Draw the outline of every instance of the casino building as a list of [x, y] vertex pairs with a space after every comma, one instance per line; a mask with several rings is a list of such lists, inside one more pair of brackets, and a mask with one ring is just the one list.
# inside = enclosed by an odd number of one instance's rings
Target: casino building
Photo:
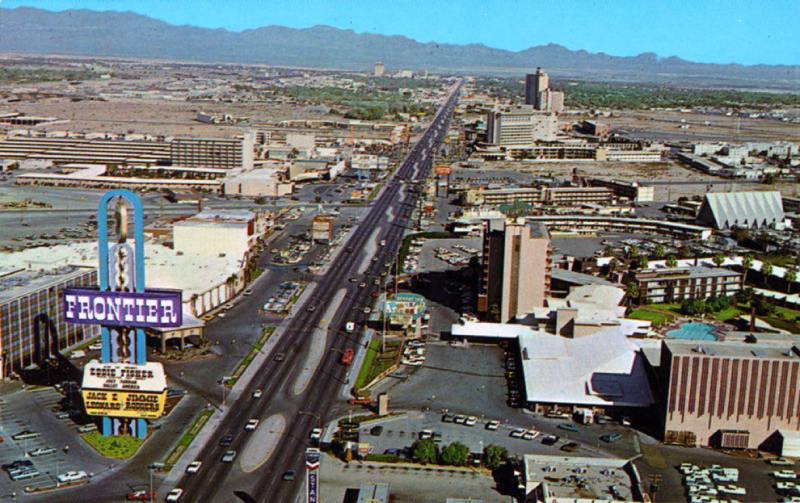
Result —
[[100, 335], [100, 325], [79, 325], [66, 323], [63, 310], [63, 289], [71, 287], [91, 287], [97, 285], [97, 273], [94, 267], [65, 266], [47, 270], [22, 269], [0, 276], [0, 380], [36, 364], [61, 351], [81, 343], [86, 340]]

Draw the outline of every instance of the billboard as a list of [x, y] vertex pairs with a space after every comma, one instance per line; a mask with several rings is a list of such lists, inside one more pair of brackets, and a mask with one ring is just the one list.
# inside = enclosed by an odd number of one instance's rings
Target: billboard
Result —
[[141, 328], [170, 327], [174, 328], [182, 326], [181, 291], [173, 290], [148, 290], [144, 292], [104, 291], [82, 288], [66, 288], [64, 292], [64, 311], [66, 322], [80, 324], [99, 324], [107, 326], [120, 326]]
[[102, 363], [96, 360], [92, 360], [85, 365], [81, 392], [87, 414], [97, 416], [120, 417], [134, 417], [146, 419], [156, 419], [163, 414], [167, 389], [166, 378], [162, 364], [155, 362], [148, 362], [144, 364], [117, 363]]
[[161, 393], [137, 392], [113, 392], [82, 389], [82, 396], [87, 414], [93, 416], [126, 417], [149, 419], [157, 419], [162, 416], [165, 407], [166, 391]]

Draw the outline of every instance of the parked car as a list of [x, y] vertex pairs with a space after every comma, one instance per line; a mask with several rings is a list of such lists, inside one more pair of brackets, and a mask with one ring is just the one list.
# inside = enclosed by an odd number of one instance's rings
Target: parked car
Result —
[[69, 471], [58, 475], [57, 480], [61, 483], [66, 483], [79, 481], [84, 479], [88, 477], [88, 474], [84, 471]]
[[92, 432], [97, 430], [97, 425], [94, 423], [89, 423], [79, 427], [78, 430], [81, 433], [87, 433]]
[[559, 440], [561, 438], [555, 435], [545, 435], [542, 439], [541, 443], [545, 445], [553, 445], [557, 443]]
[[577, 433], [579, 431], [578, 427], [570, 423], [562, 423], [558, 425], [558, 428], [561, 429], [568, 431]]
[[35, 438], [39, 437], [40, 433], [34, 431], [28, 430], [24, 430], [10, 437], [14, 440], [23, 440]]
[[509, 436], [513, 438], [523, 438], [524, 434], [526, 433], [526, 429], [517, 428], [519, 429], [516, 429], [512, 430]]
[[56, 449], [51, 447], [41, 447], [31, 451], [30, 450], [28, 454], [32, 457], [42, 456], [54, 453], [56, 452]]
[[564, 445], [559, 449], [565, 452], [574, 452], [579, 448], [579, 444], [578, 444], [574, 442], [570, 442]]
[[601, 440], [607, 443], [612, 443], [616, 442], [621, 439], [623, 435], [619, 433], [612, 433], [608, 434], [605, 434], [600, 437]]
[[477, 423], [477, 417], [473, 416], [468, 416], [464, 422], [465, 426], [475, 426]]
[[522, 439], [531, 441], [533, 440], [539, 436], [540, 432], [539, 432], [535, 430], [529, 430], [524, 433]]
[[495, 420], [491, 420], [486, 423], [485, 429], [489, 430], [494, 431], [498, 430], [500, 425], [500, 421]]

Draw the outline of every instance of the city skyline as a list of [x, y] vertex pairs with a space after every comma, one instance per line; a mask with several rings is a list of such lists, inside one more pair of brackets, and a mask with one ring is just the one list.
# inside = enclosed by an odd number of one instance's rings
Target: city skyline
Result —
[[[770, 64], [789, 65], [800, 63], [800, 50], [792, 40], [790, 22], [800, 10], [796, 3], [783, 1], [768, 2], [768, 8], [757, 2], [708, 2], [690, 6], [674, 1], [654, 3], [643, 13], [638, 3], [623, 1], [608, 5], [597, 3], [561, 2], [551, 5], [540, 2], [523, 3], [511, 1], [488, 4], [471, 1], [460, 3], [460, 12], [455, 12], [444, 2], [402, 2], [376, 8], [351, 2], [330, 4], [313, 0], [297, 4], [281, 1], [271, 3], [272, 9], [265, 9], [263, 3], [246, 0], [236, 3], [239, 8], [220, 11], [213, 2], [163, 2], [115, 0], [111, 2], [66, 0], [25, 1], [7, 0], [1, 4], [4, 8], [33, 7], [56, 11], [83, 9], [102, 11], [131, 11], [173, 24], [241, 31], [272, 25], [300, 28], [327, 25], [362, 33], [404, 36], [418, 41], [465, 45], [474, 44], [515, 51], [552, 43], [562, 45], [570, 49], [620, 56], [633, 56], [644, 53], [654, 53], [662, 58], [675, 56], [691, 61], [706, 63]], [[553, 22], [554, 18], [569, 20], [563, 23]]]

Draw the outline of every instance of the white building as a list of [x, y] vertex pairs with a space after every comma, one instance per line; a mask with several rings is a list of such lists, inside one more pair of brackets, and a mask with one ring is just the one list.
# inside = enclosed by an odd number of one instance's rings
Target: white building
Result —
[[556, 140], [558, 129], [557, 119], [555, 114], [538, 111], [529, 106], [521, 106], [507, 109], [497, 109], [489, 111], [487, 115], [487, 143], [501, 146], [530, 145], [538, 141], [552, 141]]
[[176, 252], [185, 255], [214, 256], [229, 256], [239, 259], [244, 258], [256, 241], [266, 231], [266, 219], [259, 219], [255, 213], [247, 210], [205, 210], [191, 217], [175, 223], [173, 227], [173, 244]]

